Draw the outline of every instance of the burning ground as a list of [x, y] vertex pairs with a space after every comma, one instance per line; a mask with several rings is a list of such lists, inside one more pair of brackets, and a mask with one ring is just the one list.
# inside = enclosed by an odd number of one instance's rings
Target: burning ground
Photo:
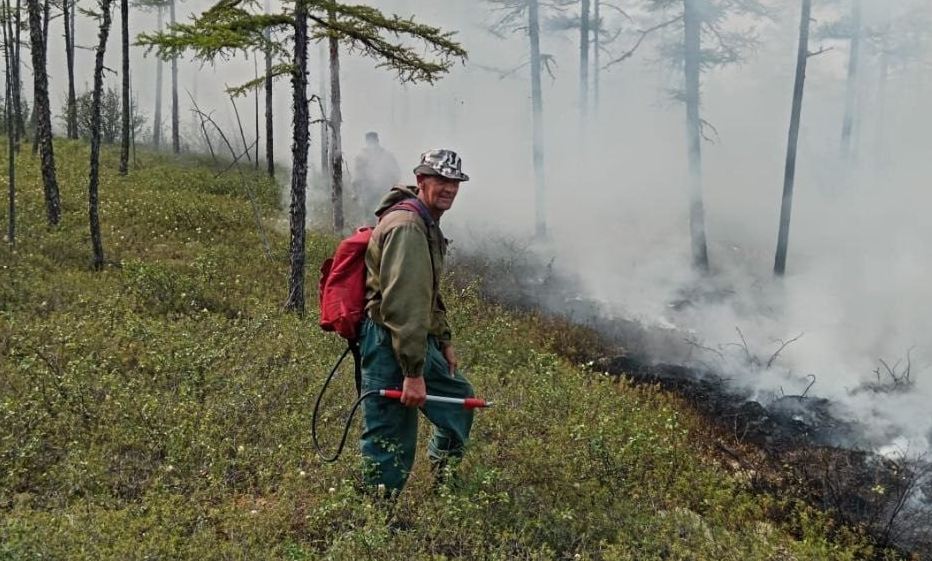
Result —
[[793, 493], [832, 513], [840, 523], [863, 527], [881, 545], [891, 545], [924, 559], [932, 559], [932, 468], [928, 455], [928, 419], [915, 419], [912, 426], [894, 414], [898, 403], [907, 403], [912, 412], [915, 401], [924, 399], [917, 387], [919, 370], [912, 350], [901, 361], [880, 359], [871, 373], [854, 387], [822, 389], [818, 374], [794, 369], [786, 355], [807, 336], [803, 333], [756, 347], [738, 324], [733, 327], [732, 340], [711, 343], [702, 338], [700, 330], [676, 326], [678, 322], [688, 326], [710, 308], [732, 309], [737, 299], [734, 290], [711, 283], [695, 283], [666, 302], [666, 318], [651, 325], [625, 317], [619, 305], [580, 296], [581, 279], [559, 272], [558, 259], [513, 239], [478, 247], [483, 258], [461, 251], [456, 258], [464, 277], [482, 277], [487, 295], [521, 309], [542, 309], [565, 320], [593, 329], [599, 343], [564, 346], [563, 351], [576, 362], [589, 364], [594, 374], [628, 379], [676, 393], [710, 420], [716, 451], [737, 470], [745, 471], [760, 490]]

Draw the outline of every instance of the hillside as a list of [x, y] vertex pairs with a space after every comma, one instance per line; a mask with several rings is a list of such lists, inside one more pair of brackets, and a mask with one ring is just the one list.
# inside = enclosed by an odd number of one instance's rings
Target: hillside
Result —
[[[287, 234], [277, 186], [259, 178], [255, 187], [273, 250], [267, 259], [240, 178], [231, 172], [217, 178], [207, 163], [144, 152], [129, 178], [116, 177], [117, 152], [104, 150], [100, 217], [108, 267], [92, 272], [86, 208], [87, 146], [63, 141], [56, 145], [64, 218], [56, 230], [45, 226], [38, 163], [24, 148], [18, 172], [17, 243], [0, 250], [0, 560], [55, 559], [599, 559], [813, 560], [883, 558], [855, 531], [835, 526], [829, 517], [786, 497], [754, 493], [745, 474], [728, 466], [711, 452], [708, 422], [671, 394], [597, 375], [559, 355], [567, 339], [588, 337], [586, 332], [532, 315], [514, 313], [480, 300], [476, 283], [447, 282], [457, 352], [480, 395], [496, 402], [495, 408], [478, 412], [461, 486], [433, 491], [423, 454], [402, 499], [392, 507], [356, 492], [359, 456], [352, 441], [338, 464], [321, 464], [309, 437], [311, 413], [322, 379], [343, 347], [337, 337], [318, 330], [314, 308], [302, 319], [281, 311], [287, 275]], [[334, 447], [353, 393], [349, 372], [339, 377], [324, 414], [325, 442]], [[308, 303], [314, 307], [317, 268], [337, 243], [329, 233], [308, 232]]]

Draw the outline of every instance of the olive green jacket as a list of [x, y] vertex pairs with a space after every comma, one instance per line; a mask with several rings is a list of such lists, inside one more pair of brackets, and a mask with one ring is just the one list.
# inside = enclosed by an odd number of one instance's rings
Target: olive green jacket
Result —
[[380, 220], [374, 231], [366, 252], [367, 280], [367, 313], [374, 322], [385, 327], [390, 332], [395, 355], [404, 376], [422, 376], [429, 336], [434, 335], [442, 346], [450, 343], [451, 333], [439, 287], [444, 264], [447, 242], [435, 221], [427, 225], [419, 214], [403, 209], [385, 213], [394, 205], [404, 200], [417, 197], [417, 187], [395, 186], [383, 199], [376, 213]]

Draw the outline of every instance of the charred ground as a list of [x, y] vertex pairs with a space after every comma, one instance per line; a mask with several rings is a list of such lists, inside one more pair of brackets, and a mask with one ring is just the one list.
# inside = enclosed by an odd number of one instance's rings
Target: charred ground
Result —
[[[574, 288], [580, 283], [555, 271], [554, 259], [541, 259], [526, 247], [511, 242], [499, 246], [507, 250], [481, 255], [464, 252], [457, 256], [461, 278], [483, 278], [485, 297], [526, 312], [539, 313], [576, 334], [555, 340], [555, 347], [574, 362], [589, 365], [594, 375], [659, 387], [682, 398], [685, 406], [696, 411], [709, 421], [708, 446], [709, 455], [746, 474], [761, 493], [792, 494], [827, 512], [841, 525], [864, 529], [880, 547], [894, 547], [906, 556], [932, 560], [932, 464], [925, 458], [902, 453], [884, 456], [875, 451], [878, 443], [867, 437], [867, 430], [836, 402], [810, 394], [811, 385], [798, 395], [772, 393], [763, 401], [759, 393], [742, 387], [724, 374], [704, 366], [664, 363], [664, 341], [679, 347], [697, 347], [696, 341], [689, 335], [665, 332], [659, 336], [641, 323], [607, 313], [602, 303], [585, 297]], [[855, 391], [908, 391], [909, 371], [883, 364], [877, 373], [877, 383], [860, 385]], [[698, 288], [682, 290], [683, 297], [670, 303], [671, 308], [701, 305], [701, 299], [726, 300], [728, 292]], [[752, 362], [759, 362], [749, 353], [745, 342], [744, 350]]]

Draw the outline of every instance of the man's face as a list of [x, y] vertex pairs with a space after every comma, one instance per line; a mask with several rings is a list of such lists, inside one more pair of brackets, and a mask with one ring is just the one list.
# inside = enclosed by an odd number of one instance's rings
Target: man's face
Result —
[[422, 200], [428, 208], [434, 211], [445, 212], [451, 208], [458, 192], [460, 181], [440, 176], [432, 175], [424, 175], [418, 177], [418, 182]]

